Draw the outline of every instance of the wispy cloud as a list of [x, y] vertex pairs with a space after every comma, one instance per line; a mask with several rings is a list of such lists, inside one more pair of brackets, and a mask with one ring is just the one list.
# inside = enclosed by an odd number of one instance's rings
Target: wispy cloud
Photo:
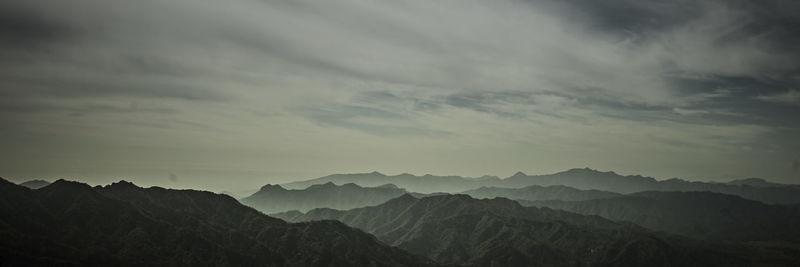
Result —
[[757, 99], [764, 101], [778, 103], [783, 104], [787, 104], [800, 105], [800, 90], [788, 90], [788, 91], [781, 93], [770, 95], [763, 96], [758, 96]]
[[673, 108], [673, 111], [681, 115], [697, 115], [708, 114], [709, 112], [705, 110], [697, 110], [680, 108], [675, 107], [677, 108]]

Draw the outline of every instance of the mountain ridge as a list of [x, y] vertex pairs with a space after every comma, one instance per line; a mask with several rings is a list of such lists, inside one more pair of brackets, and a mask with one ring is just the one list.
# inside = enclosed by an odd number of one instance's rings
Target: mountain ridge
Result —
[[622, 195], [621, 194], [606, 191], [594, 190], [581, 190], [562, 185], [541, 186], [535, 185], [520, 188], [482, 187], [462, 192], [460, 194], [466, 194], [476, 198], [487, 198], [502, 197], [517, 200], [537, 201], [548, 200], [555, 200], [574, 201], [609, 198]]
[[313, 184], [304, 189], [287, 189], [279, 185], [265, 185], [258, 192], [239, 200], [244, 204], [253, 207], [266, 214], [295, 210], [304, 212], [316, 208], [329, 207], [327, 208], [346, 209], [379, 204], [408, 192], [392, 184], [385, 184], [375, 187], [363, 187], [353, 183], [348, 183], [337, 185], [332, 182], [319, 184]]
[[[613, 222], [597, 216], [585, 216], [546, 208], [538, 209], [526, 208], [511, 200], [502, 198], [476, 200], [466, 195], [433, 196], [417, 199], [407, 194], [377, 206], [359, 208], [348, 210], [316, 209], [304, 214], [295, 212], [275, 215], [289, 221], [311, 221], [323, 219], [334, 219], [372, 234], [384, 242], [432, 259], [444, 264], [460, 264], [482, 266], [596, 266], [714, 266], [747, 265], [759, 260], [760, 256], [746, 254], [752, 249], [735, 249], [691, 241], [669, 235], [657, 234], [632, 224]], [[797, 257], [775, 261], [797, 262]]]
[[457, 193], [484, 187], [520, 188], [530, 186], [547, 186], [562, 185], [581, 190], [597, 190], [625, 194], [647, 191], [708, 191], [734, 195], [771, 204], [789, 204], [800, 203], [800, 186], [767, 182], [771, 186], [755, 186], [751, 185], [755, 180], [743, 183], [723, 183], [688, 181], [676, 178], [661, 180], [639, 175], [620, 175], [612, 171], [604, 172], [586, 168], [576, 168], [552, 174], [538, 175], [530, 175], [520, 172], [503, 179], [479, 179], [456, 176], [435, 176], [431, 175], [417, 176], [405, 174], [391, 176], [376, 172], [355, 174], [334, 174], [313, 179], [282, 184], [286, 188], [304, 188], [314, 184], [332, 182], [340, 184], [347, 183], [353, 183], [363, 186], [375, 186], [390, 183], [413, 192], [424, 193], [434, 193], [438, 192]]
[[736, 241], [780, 241], [800, 243], [800, 231], [795, 226], [800, 223], [800, 209], [791, 206], [771, 205], [737, 196], [711, 192], [679, 192], [647, 191], [609, 198], [578, 201], [519, 201], [526, 206], [545, 207], [588, 215], [596, 215], [616, 221], [628, 221], [655, 230], [665, 231], [690, 237], [709, 240]]
[[92, 187], [81, 183], [59, 180], [48, 186], [36, 191], [0, 180], [0, 265], [123, 266], [205, 265], [228, 266], [370, 266], [427, 266], [432, 264], [429, 260], [380, 243], [372, 236], [335, 221], [328, 221], [293, 224], [264, 215], [254, 209], [242, 205], [229, 196], [194, 190], [176, 190], [157, 187], [143, 188], [124, 181], [105, 186]]

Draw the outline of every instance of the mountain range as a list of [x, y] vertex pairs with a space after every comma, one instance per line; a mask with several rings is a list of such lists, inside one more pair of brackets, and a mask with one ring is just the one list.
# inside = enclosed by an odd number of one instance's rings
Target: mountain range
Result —
[[605, 191], [595, 190], [581, 190], [566, 186], [561, 185], [543, 186], [534, 185], [521, 188], [480, 187], [480, 188], [461, 192], [461, 194], [469, 195], [475, 198], [492, 198], [501, 197], [516, 200], [539, 201], [550, 200], [577, 201], [610, 198], [623, 195], [622, 194]]
[[[53, 182], [35, 181], [16, 185], [0, 178], [0, 266], [109, 266], [197, 266], [611, 266], [800, 266], [800, 204], [792, 202], [799, 187], [752, 178], [722, 183], [689, 182], [675, 179], [662, 181], [640, 176], [627, 176], [585, 169], [575, 169], [550, 175], [529, 176], [522, 173], [503, 179], [495, 177], [467, 178], [452, 176], [415, 176], [408, 174], [389, 176], [378, 173], [333, 175], [283, 186], [267, 184], [240, 202], [228, 195], [192, 190], [175, 190], [156, 187], [142, 188], [123, 180], [103, 187], [62, 180]], [[403, 185], [423, 191], [414, 192]], [[651, 187], [659, 190], [638, 190]]]
[[[376, 187], [363, 187], [353, 183], [337, 185], [332, 182], [321, 184], [316, 184], [304, 189], [286, 189], [279, 185], [268, 184], [262, 187], [255, 193], [239, 200], [244, 204], [267, 214], [291, 211], [307, 212], [312, 209], [321, 208], [329, 208], [341, 210], [377, 205], [407, 193], [417, 198], [436, 195], [442, 195], [448, 193], [423, 193], [409, 192], [392, 184], [387, 184]], [[615, 197], [623, 194], [596, 190], [580, 190], [565, 186], [530, 186], [518, 189], [510, 188], [485, 187], [461, 192], [476, 198], [486, 198], [503, 197], [516, 200], [540, 201], [545, 200], [584, 200]]]
[[[595, 190], [582, 190], [560, 185], [552, 186], [531, 186], [520, 188], [483, 187], [462, 192], [475, 198], [492, 198], [501, 197], [515, 200], [526, 206], [545, 207], [587, 215], [597, 215], [611, 220], [631, 222], [650, 229], [669, 232], [699, 239], [735, 241], [783, 241], [800, 243], [800, 218], [800, 205], [775, 205], [747, 199], [738, 196], [704, 191], [647, 191], [624, 195], [617, 193]], [[772, 186], [758, 180], [747, 179], [763, 186]], [[741, 183], [745, 181], [739, 180], [731, 183]]]
[[349, 209], [380, 204], [408, 192], [391, 184], [374, 187], [362, 187], [353, 183], [338, 185], [328, 181], [328, 183], [312, 185], [307, 188], [298, 190], [290, 190], [277, 185], [265, 185], [257, 192], [240, 200], [243, 203], [267, 214], [292, 210], [296, 210], [304, 212], [316, 208]]
[[445, 192], [454, 193], [477, 188], [481, 186], [489, 186], [501, 180], [499, 178], [491, 176], [487, 176], [479, 178], [470, 178], [458, 176], [436, 176], [428, 174], [421, 176], [417, 176], [405, 173], [391, 176], [376, 172], [369, 173], [345, 174], [335, 174], [309, 180], [286, 183], [281, 186], [291, 189], [299, 189], [306, 188], [315, 184], [322, 184], [330, 182], [337, 184], [343, 184], [352, 183], [366, 187], [374, 187], [387, 184], [392, 184], [412, 192], [423, 193], [430, 193]]
[[787, 204], [800, 203], [800, 186], [772, 183], [759, 179], [751, 179], [739, 180], [728, 183], [698, 182], [682, 180], [676, 178], [660, 181], [653, 178], [636, 175], [623, 176], [613, 172], [605, 172], [584, 168], [582, 169], [572, 169], [554, 174], [540, 175], [529, 175], [519, 172], [512, 176], [502, 179], [492, 176], [486, 176], [479, 178], [469, 178], [457, 176], [435, 176], [431, 175], [417, 176], [409, 174], [403, 174], [391, 176], [376, 172], [356, 174], [336, 174], [314, 179], [289, 183], [282, 185], [287, 188], [305, 188], [312, 185], [330, 182], [338, 184], [353, 183], [362, 186], [377, 186], [385, 184], [393, 184], [412, 192], [425, 193], [443, 192], [457, 193], [484, 187], [517, 188], [532, 186], [566, 186], [582, 190], [597, 190], [625, 194], [647, 191], [707, 191], [733, 195], [770, 204]]
[[349, 210], [317, 209], [305, 213], [291, 212], [273, 215], [294, 222], [335, 219], [374, 235], [383, 242], [432, 259], [444, 264], [457, 264], [480, 266], [746, 266], [766, 264], [789, 265], [799, 262], [800, 254], [788, 254], [783, 250], [772, 250], [741, 245], [711, 244], [689, 240], [666, 234], [654, 233], [632, 224], [614, 222], [595, 216], [583, 216], [572, 213], [543, 208], [524, 207], [511, 200], [502, 198], [477, 200], [465, 195], [448, 195], [427, 197], [418, 199], [407, 194], [380, 205]]
[[709, 192], [668, 192], [648, 191], [609, 198], [578, 201], [562, 201], [558, 200], [538, 201], [519, 200], [525, 206], [547, 207], [587, 215], [596, 215], [613, 220], [631, 222], [650, 229], [664, 231], [700, 239], [734, 241], [779, 241], [790, 242], [800, 245], [800, 205], [770, 205], [736, 196]]
[[291, 224], [265, 215], [251, 208], [242, 205], [229, 196], [191, 190], [172, 190], [155, 187], [141, 188], [124, 181], [101, 187], [92, 187], [81, 183], [59, 180], [43, 188], [33, 190], [0, 179], [0, 265], [5, 266], [427, 266], [433, 263], [429, 260], [383, 244], [370, 235], [335, 221], [321, 221]]

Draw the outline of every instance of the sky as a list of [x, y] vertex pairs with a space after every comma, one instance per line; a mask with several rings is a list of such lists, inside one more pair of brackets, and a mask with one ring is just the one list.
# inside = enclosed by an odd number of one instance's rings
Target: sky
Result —
[[523, 0], [284, 1], [138, 0], [9, 0], [0, 2], [0, 176], [13, 181], [69, 179], [100, 185], [123, 179], [142, 185], [233, 191], [336, 173], [372, 172], [507, 177], [520, 170], [529, 174], [544, 174], [580, 167], [666, 179], [675, 177], [714, 182], [754, 176], [781, 183], [800, 183], [800, 2], [791, 0], [686, 1], [682, 0]]

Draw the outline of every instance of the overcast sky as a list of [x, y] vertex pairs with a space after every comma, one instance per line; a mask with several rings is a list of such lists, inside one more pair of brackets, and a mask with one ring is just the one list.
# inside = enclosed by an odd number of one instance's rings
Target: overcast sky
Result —
[[541, 174], [581, 167], [666, 178], [722, 181], [745, 177], [761, 177], [777, 182], [800, 183], [800, 1], [788, 0], [738, 0], [722, 1], [632, 0], [511, 1], [445, 0], [364, 1], [146, 0], [12, 0], [0, 2], [0, 176], [13, 181], [66, 178], [98, 184], [124, 179], [143, 185], [237, 190], [336, 173], [369, 172], [478, 176], [486, 174], [504, 177], [517, 172]]

